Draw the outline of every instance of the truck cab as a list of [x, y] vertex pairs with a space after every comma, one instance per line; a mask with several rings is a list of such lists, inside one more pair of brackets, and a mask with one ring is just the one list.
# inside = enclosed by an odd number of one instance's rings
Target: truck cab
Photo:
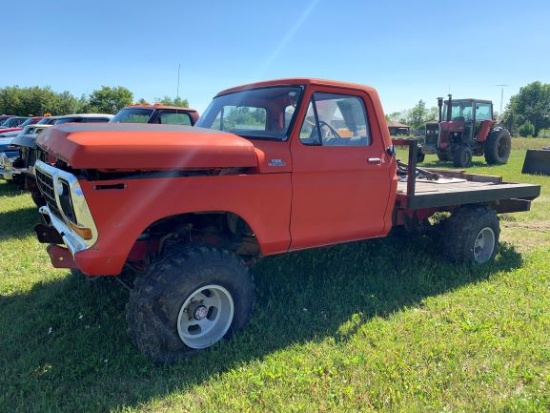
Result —
[[388, 135], [377, 128], [380, 114], [372, 103], [372, 91], [363, 87], [352, 90], [334, 82], [319, 82], [296, 79], [280, 83], [276, 82], [257, 84], [243, 89], [237, 88], [220, 93], [204, 113], [197, 126], [233, 133], [252, 142], [259, 155], [258, 174], [280, 174], [283, 179], [288, 178], [286, 201], [280, 207], [289, 219], [288, 248], [292, 250], [386, 234], [391, 226], [391, 216], [388, 212], [395, 196], [394, 164], [386, 150], [391, 144]]

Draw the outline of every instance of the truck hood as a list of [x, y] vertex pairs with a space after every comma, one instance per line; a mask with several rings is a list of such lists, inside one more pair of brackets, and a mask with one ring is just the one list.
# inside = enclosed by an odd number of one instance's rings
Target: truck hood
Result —
[[253, 144], [247, 140], [235, 135], [208, 129], [176, 125], [131, 124], [115, 123], [78, 124], [74, 123], [54, 126], [39, 134], [36, 141], [37, 145], [50, 154], [66, 162], [75, 169], [148, 170], [164, 170], [239, 167], [255, 167], [258, 163], [256, 154]]

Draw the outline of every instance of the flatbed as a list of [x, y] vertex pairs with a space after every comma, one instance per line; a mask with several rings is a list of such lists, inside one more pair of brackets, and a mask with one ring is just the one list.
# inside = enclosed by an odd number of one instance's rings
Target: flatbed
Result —
[[[540, 185], [506, 182], [499, 176], [483, 175], [467, 173], [462, 170], [422, 168], [418, 169], [415, 162], [417, 146], [415, 140], [409, 139], [393, 140], [396, 145], [409, 147], [409, 161], [406, 172], [403, 170], [398, 183], [396, 202], [397, 208], [412, 210], [431, 208], [451, 207], [461, 205], [484, 203], [489, 205], [499, 213], [528, 211], [530, 207], [530, 202], [540, 195]], [[416, 174], [411, 172], [417, 170]]]

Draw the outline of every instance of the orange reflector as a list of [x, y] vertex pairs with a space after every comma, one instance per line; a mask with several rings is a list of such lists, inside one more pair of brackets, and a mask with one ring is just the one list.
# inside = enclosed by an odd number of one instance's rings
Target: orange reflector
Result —
[[86, 240], [88, 240], [92, 239], [92, 233], [91, 229], [83, 227], [79, 227], [73, 223], [72, 222], [68, 223], [70, 224], [71, 229], [75, 232], [81, 237]]

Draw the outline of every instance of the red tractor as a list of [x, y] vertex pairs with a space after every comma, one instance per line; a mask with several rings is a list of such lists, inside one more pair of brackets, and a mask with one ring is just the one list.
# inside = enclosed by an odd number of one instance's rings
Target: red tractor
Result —
[[507, 129], [493, 118], [493, 104], [490, 100], [468, 99], [459, 99], [453, 100], [450, 94], [447, 101], [442, 98], [438, 98], [439, 120], [426, 123], [425, 142], [422, 148], [424, 153], [436, 153], [440, 161], [453, 161], [455, 167], [466, 167], [470, 166], [473, 154], [479, 156], [484, 155], [487, 164], [503, 164], [507, 162], [511, 151], [511, 137]]

